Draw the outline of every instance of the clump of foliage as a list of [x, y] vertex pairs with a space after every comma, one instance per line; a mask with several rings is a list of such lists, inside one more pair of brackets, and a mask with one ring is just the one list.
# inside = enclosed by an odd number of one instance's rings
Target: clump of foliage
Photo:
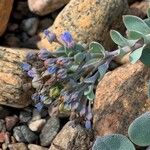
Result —
[[32, 87], [36, 90], [32, 96], [36, 109], [41, 110], [45, 106], [50, 107], [52, 111], [51, 114], [57, 114], [63, 112], [70, 111], [70, 117], [73, 118], [78, 117], [82, 117], [84, 120], [86, 128], [91, 128], [92, 111], [91, 109], [95, 96], [94, 92], [98, 81], [100, 81], [103, 77], [107, 71], [110, 63], [114, 58], [119, 57], [123, 57], [125, 54], [130, 53], [130, 59], [131, 63], [135, 63], [139, 60], [145, 64], [146, 66], [150, 66], [150, 11], [148, 9], [148, 19], [143, 20], [135, 16], [127, 15], [123, 17], [123, 21], [127, 29], [127, 38], [123, 37], [119, 32], [112, 30], [110, 33], [112, 40], [118, 45], [118, 49], [114, 51], [107, 51], [101, 44], [96, 42], [92, 42], [88, 45], [76, 43], [73, 38], [69, 32], [64, 32], [60, 37], [56, 37], [56, 35], [50, 31], [45, 30], [45, 36], [50, 43], [55, 42], [60, 44], [60, 48], [59, 48], [54, 51], [52, 51], [45, 49], [40, 50], [38, 53], [34, 52], [30, 52], [27, 56], [26, 62], [22, 64], [22, 68], [27, 72], [28, 76], [32, 78]]
[[107, 135], [102, 137], [97, 137], [97, 138], [92, 148], [92, 150], [126, 150], [135, 150], [134, 145], [133, 146], [132, 141], [135, 145], [142, 146], [149, 146], [150, 144], [150, 112], [146, 112], [134, 120], [130, 125], [128, 129], [128, 133], [130, 140], [126, 137], [122, 135], [118, 134]]

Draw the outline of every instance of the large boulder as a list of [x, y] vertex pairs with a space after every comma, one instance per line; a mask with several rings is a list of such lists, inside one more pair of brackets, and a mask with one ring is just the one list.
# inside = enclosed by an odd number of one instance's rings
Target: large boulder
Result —
[[[65, 31], [70, 31], [76, 41], [85, 42], [83, 43], [88, 43], [92, 41], [98, 41], [102, 43], [106, 48], [108, 48], [112, 47], [113, 43], [110, 38], [109, 31], [111, 29], [115, 29], [121, 31], [124, 29], [122, 25], [123, 24], [122, 19], [122, 15], [127, 13], [128, 11], [128, 7], [127, 0], [71, 0], [66, 6], [60, 13], [55, 20], [53, 25], [48, 29], [55, 33], [58, 37], [59, 36]], [[37, 43], [38, 48], [47, 48], [51, 50], [56, 50], [54, 49], [58, 47], [58, 45], [54, 43], [50, 44], [48, 42], [46, 38], [45, 40], [43, 33], [38, 34], [40, 40], [37, 42], [37, 38], [33, 38], [30, 42], [32, 44], [38, 42]]]
[[28, 106], [31, 102], [31, 97], [30, 99], [31, 94], [30, 92], [26, 92], [23, 90], [23, 86], [26, 82], [27, 84], [27, 79], [21, 67], [21, 64], [26, 57], [28, 51], [24, 49], [13, 49], [4, 47], [0, 47], [0, 105], [5, 105], [18, 108], [22, 108]]
[[94, 102], [94, 128], [97, 136], [98, 135], [104, 135], [114, 133], [118, 133], [126, 135], [127, 134], [127, 130], [131, 122], [136, 118], [143, 113], [147, 111], [150, 111], [150, 102], [148, 99], [148, 85], [147, 83], [150, 78], [150, 70], [149, 68], [145, 68], [144, 65], [139, 62], [139, 63], [133, 65], [131, 64], [127, 64], [122, 66], [111, 72], [108, 72], [100, 83], [98, 84], [96, 94], [96, 98]]
[[10, 15], [12, 9], [13, 3], [14, 0], [0, 0], [0, 36], [4, 33], [7, 27], [7, 25]]

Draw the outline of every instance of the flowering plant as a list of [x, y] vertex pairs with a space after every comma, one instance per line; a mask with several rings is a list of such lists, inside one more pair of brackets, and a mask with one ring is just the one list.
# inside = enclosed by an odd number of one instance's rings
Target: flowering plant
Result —
[[[127, 38], [123, 37], [119, 32], [113, 30], [110, 32], [112, 40], [118, 45], [118, 49], [114, 51], [106, 51], [104, 47], [100, 43], [96, 42], [92, 42], [88, 45], [76, 43], [73, 38], [69, 32], [64, 32], [59, 38], [55, 34], [48, 30], [44, 30], [45, 36], [49, 42], [56, 42], [60, 44], [60, 48], [53, 52], [46, 49], [41, 49], [38, 53], [34, 52], [31, 52], [27, 55], [26, 62], [22, 64], [23, 70], [27, 72], [28, 76], [32, 78], [32, 87], [36, 90], [32, 96], [35, 106], [38, 110], [42, 110], [43, 106], [47, 106], [51, 108], [51, 114], [57, 114], [64, 111], [70, 111], [70, 118], [78, 117], [82, 117], [84, 120], [86, 128], [91, 128], [91, 124], [92, 114], [91, 107], [93, 103], [95, 96], [95, 89], [97, 84], [103, 77], [107, 71], [110, 63], [114, 58], [118, 57], [122, 57], [126, 54], [130, 52], [130, 59], [131, 63], [135, 63], [140, 59], [145, 65], [150, 66], [150, 54], [149, 50], [150, 42], [150, 18], [143, 20], [134, 16], [126, 15], [123, 20], [125, 25], [127, 29]], [[149, 10], [147, 15], [150, 16]]]

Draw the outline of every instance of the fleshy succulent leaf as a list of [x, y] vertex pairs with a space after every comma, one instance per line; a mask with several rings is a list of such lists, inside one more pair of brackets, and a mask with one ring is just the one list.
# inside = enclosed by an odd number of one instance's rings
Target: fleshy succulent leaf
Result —
[[92, 148], [92, 150], [135, 150], [135, 148], [131, 141], [126, 137], [120, 134], [111, 134], [113, 135], [108, 135], [101, 137], [97, 137], [97, 138]]
[[75, 62], [78, 64], [79, 64], [84, 60], [85, 56], [84, 54], [80, 52], [81, 53], [77, 53], [74, 57]]
[[135, 16], [130, 15], [126, 15], [123, 17], [123, 21], [127, 29], [127, 30], [132, 31], [134, 30], [140, 32], [144, 34], [150, 34], [150, 29], [148, 25], [140, 18]]
[[135, 63], [141, 58], [144, 47], [145, 46], [142, 47], [137, 49], [130, 54], [129, 58], [131, 63], [134, 64]]
[[147, 13], [148, 18], [150, 18], [150, 8], [148, 8]]

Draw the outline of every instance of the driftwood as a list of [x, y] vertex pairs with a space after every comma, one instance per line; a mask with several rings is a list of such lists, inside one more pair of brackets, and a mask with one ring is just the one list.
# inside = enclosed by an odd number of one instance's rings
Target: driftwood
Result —
[[31, 103], [30, 96], [30, 92], [24, 92], [23, 89], [23, 85], [28, 82], [24, 73], [20, 66], [20, 65], [23, 61], [28, 51], [29, 50], [24, 50], [1, 47], [0, 48], [0, 104], [4, 105], [18, 108], [22, 108], [27, 106]]

